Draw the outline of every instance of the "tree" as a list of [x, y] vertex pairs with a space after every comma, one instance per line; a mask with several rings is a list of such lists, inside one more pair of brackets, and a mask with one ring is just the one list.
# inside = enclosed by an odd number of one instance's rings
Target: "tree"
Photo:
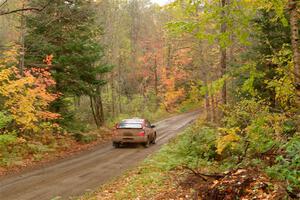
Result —
[[299, 10], [299, 1], [295, 0], [289, 0], [288, 2], [288, 6], [290, 17], [291, 36], [291, 40], [293, 53], [294, 73], [295, 80], [294, 81], [297, 92], [297, 105], [300, 105], [300, 60], [299, 33], [299, 17], [300, 19]]
[[[220, 61], [221, 73], [221, 77], [222, 77], [226, 74], [227, 56], [227, 50], [225, 45], [224, 45], [225, 43], [220, 42], [220, 55], [221, 53]], [[225, 35], [227, 31], [227, 23], [225, 17], [226, 13], [225, 10], [228, 4], [227, 0], [221, 0], [221, 17], [220, 15], [221, 21], [221, 27], [220, 34], [221, 34]], [[226, 81], [225, 79], [224, 84], [222, 90], [222, 103], [225, 105], [227, 101], [227, 94]]]
[[60, 115], [49, 111], [49, 105], [60, 95], [50, 92], [51, 88], [55, 86], [55, 82], [52, 78], [48, 67], [43, 69], [39, 68], [33, 68], [25, 70], [23, 75], [21, 75], [19, 70], [15, 67], [10, 65], [16, 64], [17, 51], [13, 49], [4, 53], [5, 57], [0, 63], [0, 95], [4, 100], [4, 105], [3, 109], [8, 111], [20, 132], [39, 132], [41, 123], [47, 121], [58, 119]]
[[[102, 59], [104, 55], [103, 49], [99, 43], [99, 37], [101, 34], [101, 29], [95, 20], [95, 10], [93, 9], [94, 3], [91, 1], [84, 1], [82, 0], [74, 2], [61, 0], [55, 0], [41, 12], [37, 14], [31, 13], [27, 16], [26, 23], [28, 31], [25, 38], [25, 43], [26, 49], [25, 60], [27, 66], [36, 66], [45, 67], [38, 62], [46, 55], [53, 55], [52, 69], [51, 72], [56, 81], [56, 91], [62, 94], [60, 98], [52, 105], [53, 109], [63, 114], [67, 114], [68, 110], [68, 105], [66, 105], [64, 99], [68, 97], [86, 95], [90, 96], [93, 101], [91, 105], [97, 126], [103, 125], [103, 112], [94, 111], [102, 109], [101, 94], [101, 87], [105, 82], [102, 78], [101, 74], [108, 72], [111, 67], [103, 63]], [[34, 7], [40, 7], [48, 1], [39, 1], [33, 0], [29, 2], [29, 6]]]

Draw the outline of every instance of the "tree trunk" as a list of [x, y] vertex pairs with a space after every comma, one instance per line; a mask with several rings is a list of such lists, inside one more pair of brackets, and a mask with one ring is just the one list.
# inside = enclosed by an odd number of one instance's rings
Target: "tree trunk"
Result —
[[288, 5], [290, 16], [291, 36], [292, 49], [293, 53], [294, 73], [294, 84], [296, 88], [296, 106], [299, 106], [300, 104], [300, 64], [299, 35], [299, 28], [298, 24], [299, 20], [299, 15], [297, 12], [297, 11], [299, 7], [299, 2], [296, 0], [289, 0], [289, 5]]
[[166, 78], [168, 79], [170, 77], [170, 73], [171, 61], [171, 46], [168, 42], [167, 52], [167, 56], [166, 71]]
[[95, 123], [98, 129], [99, 128], [104, 124], [104, 116], [102, 100], [101, 94], [100, 87], [98, 87], [95, 95], [91, 96], [90, 97], [90, 105], [94, 119]]
[[299, 17], [297, 11], [299, 4], [298, 2], [297, 4], [297, 0], [289, 0], [289, 9], [290, 17], [291, 35], [291, 39], [293, 54], [294, 69], [295, 79], [295, 85], [299, 87], [300, 83], [300, 61], [299, 42], [299, 28], [298, 23]]
[[[130, 9], [130, 13], [132, 22], [131, 27], [130, 34], [131, 38], [131, 63], [132, 61], [131, 65], [132, 65], [134, 69], [136, 69], [137, 63], [138, 53], [137, 55], [138, 48], [139, 30], [139, 19], [140, 15], [139, 6], [139, 1], [137, 0], [132, 0], [131, 2]], [[134, 73], [136, 73], [135, 70]]]
[[158, 71], [157, 67], [158, 69], [157, 62], [157, 57], [155, 56], [154, 72], [154, 84], [155, 96], [156, 96], [155, 103], [157, 109], [159, 105], [158, 92]]
[[155, 95], [158, 96], [158, 79], [157, 64], [157, 58], [155, 55], [154, 73], [154, 83], [155, 91]]
[[122, 113], [122, 103], [121, 94], [122, 90], [121, 83], [122, 85], [121, 80], [121, 70], [122, 60], [120, 55], [119, 59], [118, 70], [118, 101], [119, 113]]
[[[227, 56], [226, 51], [226, 47], [220, 45], [220, 51], [221, 55], [220, 60], [221, 73], [221, 77], [223, 77], [224, 76], [226, 72]], [[221, 34], [222, 34], [226, 33], [227, 29], [227, 25], [225, 21], [225, 11], [224, 9], [227, 4], [227, 0], [221, 0], [221, 9], [222, 7], [221, 16], [222, 23], [221, 26]], [[227, 92], [226, 85], [226, 81], [225, 79], [224, 84], [222, 90], [222, 104], [226, 104]]]
[[206, 119], [207, 121], [211, 121], [211, 116], [210, 105], [208, 92], [206, 92], [205, 95], [205, 100], [206, 114]]
[[216, 108], [214, 96], [215, 95], [211, 95], [211, 103], [212, 117], [212, 121], [215, 122], [216, 122]]
[[116, 115], [115, 108], [115, 92], [114, 77], [114, 71], [112, 71], [111, 74], [111, 98], [113, 99], [111, 99], [112, 115], [113, 119]]
[[[20, 40], [21, 50], [21, 54], [19, 60], [19, 70], [22, 77], [24, 74], [24, 68], [25, 52], [25, 15], [24, 11], [22, 11], [21, 16], [21, 23], [20, 27], [21, 31]], [[25, 7], [25, 3], [23, 2], [22, 8], [24, 9]]]
[[207, 89], [205, 93], [205, 101], [206, 115], [206, 119], [207, 121], [211, 121], [211, 116], [210, 103], [208, 89], [207, 77], [207, 73], [203, 73], [203, 76], [204, 84]]

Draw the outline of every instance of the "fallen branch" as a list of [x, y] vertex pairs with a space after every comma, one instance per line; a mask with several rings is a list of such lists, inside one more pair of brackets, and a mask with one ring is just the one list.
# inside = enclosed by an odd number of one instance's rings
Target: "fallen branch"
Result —
[[201, 173], [198, 171], [187, 166], [181, 166], [182, 168], [190, 171], [195, 175], [198, 177], [199, 177], [203, 180], [206, 181], [209, 180], [205, 177], [217, 179], [223, 178], [227, 175], [225, 174], [207, 174]]

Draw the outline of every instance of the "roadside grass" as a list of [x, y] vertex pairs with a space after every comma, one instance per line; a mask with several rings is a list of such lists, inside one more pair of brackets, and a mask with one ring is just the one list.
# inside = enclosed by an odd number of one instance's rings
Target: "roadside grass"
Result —
[[[271, 176], [269, 168], [263, 167], [267, 165], [253, 164], [254, 159], [246, 160], [239, 165], [235, 164], [232, 160], [228, 160], [217, 153], [219, 133], [217, 128], [210, 124], [205, 123], [204, 120], [199, 119], [167, 144], [163, 146], [159, 151], [145, 159], [141, 164], [133, 169], [129, 170], [123, 175], [117, 177], [100, 187], [97, 191], [83, 195], [79, 200], [158, 200], [171, 199], [175, 200], [192, 199], [197, 199], [212, 200], [220, 197], [225, 197], [229, 199], [241, 198], [242, 199], [264, 199], [268, 200], [295, 199], [294, 196], [300, 196], [297, 192], [298, 177], [297, 172], [291, 171], [286, 171], [282, 172], [282, 167], [295, 169], [299, 164], [297, 155], [292, 161], [292, 165], [286, 162], [273, 165], [272, 171], [277, 177]], [[288, 150], [294, 153], [298, 147], [299, 141], [296, 137], [287, 143]], [[279, 170], [273, 170], [277, 165], [280, 165]], [[289, 191], [288, 183], [294, 188]], [[261, 159], [261, 163], [265, 161]]]
[[115, 178], [108, 183], [100, 187], [96, 192], [87, 193], [78, 199], [83, 200], [99, 200], [97, 199], [106, 200], [143, 199], [151, 199], [156, 195], [171, 189], [175, 189], [174, 178], [168, 171], [162, 170], [160, 166], [155, 164], [155, 159], [161, 154], [159, 153], [145, 160], [142, 164], [134, 169], [129, 170], [123, 175], [119, 177]]

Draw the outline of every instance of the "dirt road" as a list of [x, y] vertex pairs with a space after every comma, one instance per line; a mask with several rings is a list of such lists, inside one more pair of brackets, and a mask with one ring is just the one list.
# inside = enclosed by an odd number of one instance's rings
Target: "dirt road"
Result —
[[196, 119], [199, 114], [199, 111], [195, 112], [187, 113], [172, 117], [156, 123], [157, 137], [157, 145], [152, 145], [146, 149], [141, 146], [129, 146], [118, 149], [114, 149], [110, 143], [99, 146], [90, 151], [60, 161], [55, 164], [20, 174], [8, 177], [2, 177], [0, 180], [0, 200], [31, 200], [67, 199], [83, 194], [85, 192], [95, 189], [110, 179], [119, 175], [127, 169], [134, 166], [139, 162], [159, 148], [183, 129], [190, 123]]

